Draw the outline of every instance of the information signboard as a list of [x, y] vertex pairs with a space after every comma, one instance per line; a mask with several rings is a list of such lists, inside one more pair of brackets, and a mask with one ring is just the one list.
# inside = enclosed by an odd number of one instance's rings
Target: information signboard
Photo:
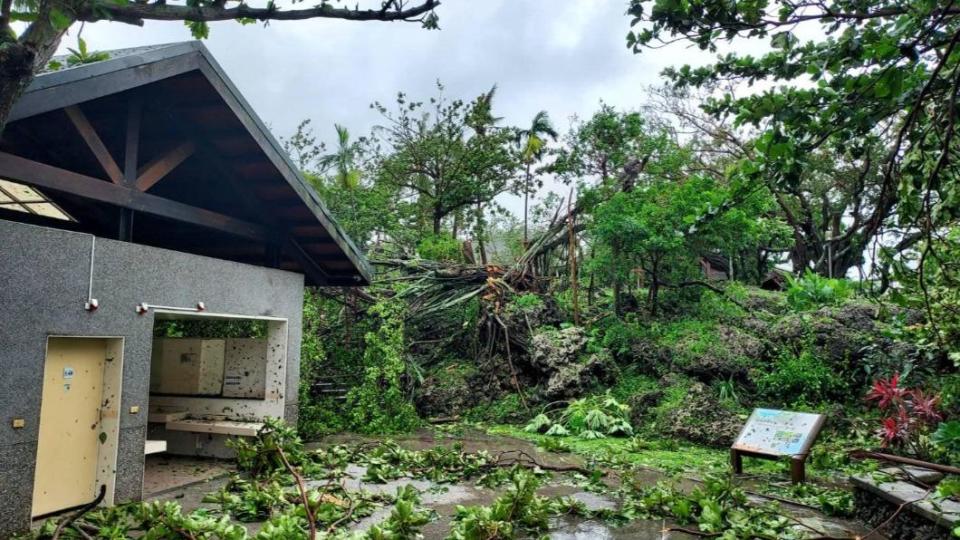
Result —
[[825, 420], [823, 415], [818, 414], [768, 409], [755, 409], [731, 448], [731, 455], [734, 468], [737, 473], [742, 472], [742, 455], [771, 458], [790, 457], [792, 461], [791, 475], [793, 480], [798, 482], [803, 480], [805, 459]]

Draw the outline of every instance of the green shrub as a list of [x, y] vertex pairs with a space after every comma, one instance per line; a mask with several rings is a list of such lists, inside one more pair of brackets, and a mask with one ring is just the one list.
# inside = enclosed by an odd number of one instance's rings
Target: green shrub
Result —
[[335, 303], [333, 309], [341, 310], [340, 304], [325, 298], [315, 291], [308, 288], [305, 292], [303, 315], [303, 327], [300, 360], [298, 431], [305, 440], [315, 440], [318, 436], [350, 429], [350, 419], [341, 402], [334, 395], [314, 393], [314, 385], [333, 376], [345, 386], [359, 384], [359, 377], [352, 376], [362, 359], [362, 350], [352, 347], [345, 347], [341, 340], [324, 339], [323, 335], [326, 327], [325, 314]]
[[960, 420], [953, 420], [939, 423], [937, 430], [933, 434], [931, 438], [932, 442], [940, 449], [951, 454], [960, 454]]
[[633, 397], [637, 395], [647, 393], [658, 389], [661, 386], [657, 380], [648, 376], [629, 371], [625, 371], [618, 376], [615, 384], [609, 391], [611, 396], [617, 400], [626, 403]]
[[830, 399], [843, 397], [847, 386], [841, 377], [822, 359], [806, 349], [797, 354], [784, 350], [772, 367], [771, 371], [763, 375], [756, 381], [761, 393], [775, 402], [788, 404], [792, 403], [814, 405]]
[[949, 415], [955, 415], [960, 414], [960, 373], [954, 373], [948, 375], [942, 376], [941, 383], [941, 405], [943, 410]]
[[479, 405], [471, 409], [464, 414], [465, 419], [472, 422], [484, 422], [503, 423], [517, 420], [524, 411], [523, 405], [518, 394], [513, 393], [503, 396], [502, 398]]
[[539, 295], [527, 293], [529, 294], [523, 294], [515, 297], [512, 305], [513, 305], [522, 310], [533, 310], [541, 308], [544, 306], [544, 301]]
[[632, 320], [616, 320], [604, 330], [601, 342], [602, 346], [607, 349], [617, 357], [622, 357], [630, 354], [633, 348], [634, 344], [648, 337], [647, 333], [642, 325]]
[[824, 277], [807, 270], [803, 276], [798, 278], [788, 275], [787, 301], [789, 306], [796, 311], [806, 311], [828, 305], [838, 305], [851, 296], [854, 291], [850, 282], [844, 279], [833, 279]]
[[438, 235], [430, 234], [423, 237], [417, 245], [417, 252], [421, 258], [429, 260], [440, 261], [459, 261], [461, 258], [460, 243], [453, 237], [448, 234], [440, 234]]

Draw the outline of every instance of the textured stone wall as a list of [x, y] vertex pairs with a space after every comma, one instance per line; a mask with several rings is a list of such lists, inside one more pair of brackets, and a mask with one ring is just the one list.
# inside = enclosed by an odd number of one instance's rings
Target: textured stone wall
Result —
[[[141, 496], [152, 340], [153, 314], [137, 315], [135, 308], [139, 303], [189, 307], [203, 300], [209, 313], [288, 318], [288, 337], [285, 408], [288, 416], [295, 419], [302, 324], [303, 276], [293, 273], [99, 238], [95, 241], [93, 295], [101, 304], [93, 313], [84, 309], [88, 289], [92, 236], [0, 220], [0, 374], [0, 488], [5, 511], [0, 514], [0, 539], [29, 527], [46, 341], [49, 335], [124, 337], [123, 378], [116, 501], [138, 500]], [[12, 419], [25, 418], [25, 428], [14, 429]], [[140, 406], [140, 414], [130, 414], [132, 406]]]

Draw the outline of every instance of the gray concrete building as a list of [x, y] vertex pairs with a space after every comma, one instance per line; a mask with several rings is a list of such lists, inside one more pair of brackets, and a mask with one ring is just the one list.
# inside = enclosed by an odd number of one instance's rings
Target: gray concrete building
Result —
[[0, 490], [6, 512], [0, 513], [0, 538], [25, 530], [34, 519], [101, 499], [103, 505], [140, 500], [153, 455], [228, 457], [227, 438], [255, 434], [269, 416], [296, 422], [304, 285], [353, 286], [369, 283], [370, 267], [203, 45], [192, 42], [111, 52], [108, 59], [72, 65], [62, 58], [36, 79], [16, 106], [0, 142], [0, 368]]

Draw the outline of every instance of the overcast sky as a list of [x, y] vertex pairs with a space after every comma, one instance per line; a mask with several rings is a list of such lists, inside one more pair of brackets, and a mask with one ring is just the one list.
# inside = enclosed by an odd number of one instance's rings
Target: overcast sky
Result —
[[[225, 22], [213, 24], [206, 44], [245, 97], [278, 137], [290, 135], [301, 120], [309, 117], [323, 140], [332, 141], [334, 122], [346, 125], [354, 136], [366, 133], [378, 122], [378, 115], [368, 107], [375, 100], [389, 104], [400, 89], [415, 98], [433, 96], [435, 81], [442, 80], [449, 96], [469, 99], [497, 84], [499, 88], [494, 111], [509, 124], [524, 125], [542, 108], [549, 112], [559, 130], [566, 131], [571, 115], [589, 116], [602, 100], [621, 109], [635, 109], [644, 103], [644, 88], [657, 82], [664, 66], [708, 61], [711, 57], [682, 45], [635, 55], [624, 46], [630, 20], [625, 14], [627, 0], [445, 0], [438, 9], [441, 30], [427, 31], [412, 23], [353, 22], [330, 20], [275, 22], [266, 27]], [[91, 49], [102, 50], [188, 40], [192, 38], [182, 23], [149, 23], [143, 28], [107, 22], [85, 25], [82, 35]], [[74, 47], [78, 26], [74, 28], [61, 47]], [[379, 3], [372, 0], [359, 0], [361, 6]]]

